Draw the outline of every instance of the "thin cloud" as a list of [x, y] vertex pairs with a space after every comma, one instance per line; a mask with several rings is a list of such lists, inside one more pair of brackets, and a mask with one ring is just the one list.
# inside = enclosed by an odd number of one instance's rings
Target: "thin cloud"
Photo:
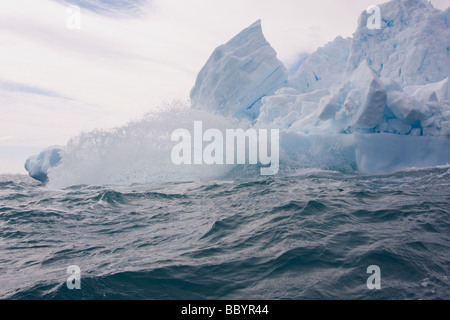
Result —
[[139, 17], [143, 16], [147, 8], [151, 5], [151, 1], [141, 0], [69, 0], [53, 0], [66, 6], [73, 5], [79, 6], [79, 7], [90, 11], [97, 14], [116, 18], [131, 17]]

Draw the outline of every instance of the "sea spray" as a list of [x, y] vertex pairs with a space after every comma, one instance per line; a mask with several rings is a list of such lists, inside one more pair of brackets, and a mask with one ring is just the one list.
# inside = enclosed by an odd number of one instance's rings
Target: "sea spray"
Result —
[[171, 135], [173, 131], [180, 127], [192, 129], [194, 121], [201, 120], [205, 126], [222, 130], [236, 126], [233, 120], [204, 111], [179, 108], [175, 108], [153, 113], [147, 115], [138, 121], [131, 122], [124, 126], [108, 130], [97, 130], [87, 133], [83, 133], [72, 139], [61, 153], [62, 157], [61, 163], [49, 171], [49, 185], [53, 187], [64, 187], [72, 185], [87, 184], [101, 185], [106, 184], [120, 184], [145, 183], [159, 181], [193, 181], [213, 179], [221, 176], [233, 168], [233, 165], [213, 166], [205, 164], [201, 165], [180, 167], [171, 162], [171, 154], [174, 144], [171, 140]]

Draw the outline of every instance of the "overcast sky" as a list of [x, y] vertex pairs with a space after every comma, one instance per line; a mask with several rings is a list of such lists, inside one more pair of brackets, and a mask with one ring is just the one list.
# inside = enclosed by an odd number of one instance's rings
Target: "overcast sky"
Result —
[[[64, 144], [79, 132], [122, 125], [130, 120], [137, 119], [144, 113], [174, 100], [187, 100], [197, 74], [215, 47], [224, 43], [258, 19], [262, 19], [263, 32], [287, 67], [294, 65], [301, 53], [311, 52], [339, 35], [352, 36], [360, 13], [370, 5], [385, 2], [373, 0], [202, 0], [156, 0], [126, 1], [86, 0], [63, 1], [49, 0], [13, 0], [0, 2], [0, 173], [24, 173], [23, 164], [27, 156], [46, 146]], [[68, 9], [70, 3], [80, 7], [81, 20], [80, 29], [68, 29], [67, 23], [74, 13]], [[450, 0], [433, 0], [434, 6], [445, 10], [450, 4]]]

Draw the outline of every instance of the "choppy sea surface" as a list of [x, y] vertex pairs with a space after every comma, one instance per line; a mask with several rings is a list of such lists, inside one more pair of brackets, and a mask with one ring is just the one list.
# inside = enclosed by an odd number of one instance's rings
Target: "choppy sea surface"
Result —
[[[0, 175], [0, 298], [5, 299], [450, 299], [450, 166], [404, 171], [393, 174], [372, 176], [315, 170], [303, 171], [287, 176], [236, 178], [205, 182], [165, 183], [124, 186], [79, 185], [63, 189], [52, 189], [24, 175]], [[381, 289], [370, 290], [367, 286], [367, 268], [372, 265], [380, 266]], [[66, 284], [68, 277], [67, 268], [72, 265], [79, 265], [81, 289], [69, 290]]]

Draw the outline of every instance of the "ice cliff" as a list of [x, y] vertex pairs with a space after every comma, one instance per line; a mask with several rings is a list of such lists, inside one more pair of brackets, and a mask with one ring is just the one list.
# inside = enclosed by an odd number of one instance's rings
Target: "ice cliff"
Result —
[[215, 49], [211, 56], [199, 73], [195, 85], [191, 91], [190, 97], [193, 108], [212, 110], [227, 116], [241, 117], [246, 116], [255, 117], [259, 112], [259, 103], [261, 98], [269, 94], [273, 94], [276, 90], [285, 85], [288, 77], [288, 72], [281, 61], [277, 59], [276, 52], [266, 40], [262, 32], [260, 19], [229, 41]]

